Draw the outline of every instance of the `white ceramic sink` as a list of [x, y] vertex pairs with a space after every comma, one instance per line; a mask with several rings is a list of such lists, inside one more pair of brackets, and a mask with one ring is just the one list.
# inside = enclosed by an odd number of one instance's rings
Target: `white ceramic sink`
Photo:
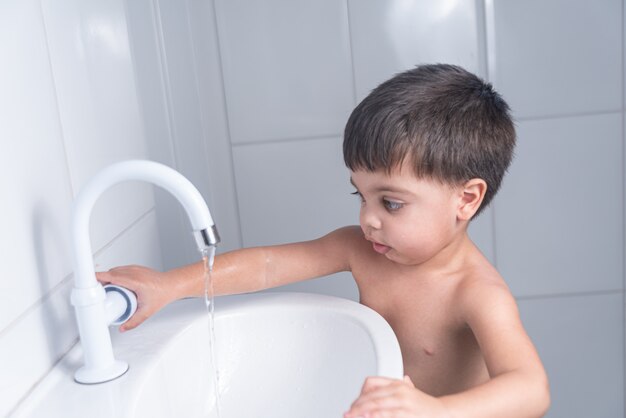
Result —
[[[396, 378], [402, 378], [402, 360], [398, 342], [390, 327], [377, 313], [355, 302], [328, 296], [294, 293], [265, 293], [216, 298], [215, 305], [216, 356], [220, 378], [219, 383], [221, 418], [257, 417], [262, 418], [309, 418], [341, 417], [356, 397], [365, 378], [371, 375], [381, 375]], [[73, 382], [72, 373], [81, 363], [80, 343], [65, 357], [24, 402], [16, 413], [16, 417], [187, 417], [216, 417], [213, 372], [209, 352], [209, 324], [203, 300], [189, 299], [171, 304], [137, 329], [123, 334], [113, 332], [113, 345], [116, 358], [127, 361], [131, 369], [123, 376], [108, 383], [93, 385], [81, 385]]]

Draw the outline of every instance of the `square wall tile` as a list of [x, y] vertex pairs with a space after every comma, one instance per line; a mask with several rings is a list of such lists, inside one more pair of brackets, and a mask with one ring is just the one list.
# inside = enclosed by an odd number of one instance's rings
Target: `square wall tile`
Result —
[[96, 271], [105, 271], [118, 266], [125, 265], [143, 265], [156, 270], [162, 270], [162, 262], [157, 223], [157, 218], [154, 210], [152, 210], [134, 224], [121, 236], [117, 238], [108, 246], [97, 254], [94, 259]]
[[0, 16], [0, 82], [0, 190], [2, 194], [0, 252], [2, 259], [0, 266], [0, 332], [60, 282], [72, 269], [69, 241], [72, 192], [63, 147], [61, 127], [59, 123], [54, 84], [49, 63], [44, 26], [38, 1], [29, 0], [4, 4]]
[[622, 108], [622, 0], [601, 0], [592, 2], [583, 0], [523, 1], [511, 0], [491, 1], [494, 19], [491, 37], [495, 39], [495, 64], [495, 84], [510, 104], [517, 118], [597, 112], [616, 111]]
[[502, 189], [495, 200], [495, 225], [498, 268], [516, 296], [623, 289], [623, 259], [624, 255], [622, 129], [621, 114], [613, 114], [519, 122], [516, 156], [509, 173], [504, 180]]
[[[55, 2], [43, 0], [42, 8], [49, 52], [49, 62], [52, 68], [65, 148], [74, 194], [76, 195], [92, 176], [107, 165], [123, 160], [148, 157], [138, 102], [124, 6], [121, 0], [106, 2], [74, 0], [66, 2], [62, 8]], [[122, 184], [105, 193], [96, 204], [91, 218], [93, 250], [101, 248], [129, 225], [154, 206], [153, 190], [144, 184]]]
[[348, 116], [354, 105], [354, 98], [347, 9], [345, 1], [325, 0], [312, 1], [306, 0], [216, 0], [216, 10], [231, 140], [236, 143], [277, 139], [306, 138], [340, 135]]
[[546, 418], [569, 417], [624, 417], [624, 343], [623, 298], [621, 293], [600, 295], [584, 295], [572, 297], [550, 298], [519, 301], [520, 312], [525, 326], [539, 353], [549, 377], [552, 403]]
[[340, 137], [331, 139], [305, 140], [258, 145], [234, 146], [235, 170], [244, 246], [279, 244], [318, 238], [335, 229], [347, 225], [358, 225], [359, 207], [358, 198], [349, 194], [355, 190], [349, 183], [349, 172], [343, 163]]
[[396, 0], [387, 1], [371, 0], [348, 0], [355, 80], [358, 101], [362, 100], [372, 89], [395, 74], [425, 63], [446, 63], [459, 65], [474, 73], [479, 74], [481, 66], [479, 62], [479, 44], [477, 6], [474, 1], [460, 1], [420, 0], [416, 1]]

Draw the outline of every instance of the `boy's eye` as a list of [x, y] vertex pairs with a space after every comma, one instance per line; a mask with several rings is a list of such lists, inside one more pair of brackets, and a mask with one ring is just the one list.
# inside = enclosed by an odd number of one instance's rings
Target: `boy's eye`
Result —
[[357, 191], [350, 193], [353, 195], [358, 196], [361, 202], [364, 202], [364, 199], [362, 195], [359, 191]]
[[383, 199], [383, 203], [386, 209], [387, 209], [391, 211], [396, 211], [402, 208], [403, 206], [403, 204], [399, 202], [391, 201], [392, 200]]

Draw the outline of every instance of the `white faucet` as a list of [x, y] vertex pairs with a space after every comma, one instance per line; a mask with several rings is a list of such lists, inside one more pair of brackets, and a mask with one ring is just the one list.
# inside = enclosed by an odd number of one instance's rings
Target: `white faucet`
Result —
[[[205, 201], [193, 184], [178, 172], [164, 165], [155, 162], [138, 160], [131, 160], [114, 164], [101, 171], [86, 184], [74, 201], [72, 227], [74, 274], [74, 287], [71, 294], [71, 302], [75, 310], [85, 363], [75, 374], [75, 380], [79, 383], [91, 384], [105, 382], [123, 375], [128, 369], [128, 363], [115, 360], [108, 326], [113, 323], [118, 324], [131, 316], [132, 292], [119, 288], [105, 290], [96, 279], [89, 236], [89, 222], [92, 209], [99, 196], [110, 187], [120, 182], [130, 180], [147, 181], [163, 188], [175, 196], [181, 203], [189, 216], [199, 251], [215, 245], [220, 241], [215, 225]], [[118, 317], [121, 311], [124, 318]]]

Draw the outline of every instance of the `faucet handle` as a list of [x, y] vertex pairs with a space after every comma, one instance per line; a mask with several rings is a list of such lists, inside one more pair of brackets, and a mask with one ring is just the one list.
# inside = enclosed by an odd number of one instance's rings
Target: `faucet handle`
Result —
[[110, 326], [116, 326], [121, 325], [127, 321], [133, 316], [137, 309], [137, 298], [135, 293], [130, 290], [120, 286], [111, 284], [103, 286], [106, 293], [105, 306], [105, 310], [107, 317], [107, 321]]

